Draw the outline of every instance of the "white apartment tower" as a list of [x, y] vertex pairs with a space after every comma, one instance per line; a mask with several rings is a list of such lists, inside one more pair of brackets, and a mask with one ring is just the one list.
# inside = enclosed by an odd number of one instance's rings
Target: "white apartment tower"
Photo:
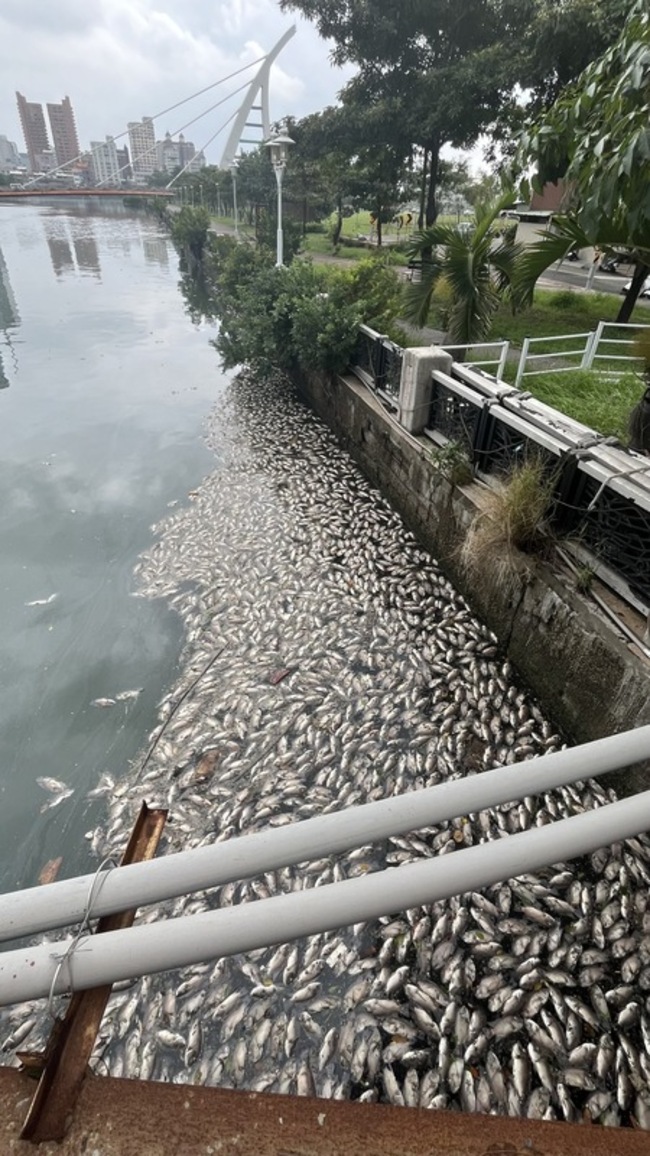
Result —
[[145, 184], [147, 180], [156, 170], [157, 162], [155, 137], [153, 119], [149, 117], [143, 117], [141, 122], [128, 122], [128, 130], [133, 176], [136, 183]]
[[120, 187], [122, 178], [117, 152], [114, 140], [111, 136], [107, 136], [105, 142], [91, 141], [91, 156], [94, 181], [97, 186], [114, 187]]

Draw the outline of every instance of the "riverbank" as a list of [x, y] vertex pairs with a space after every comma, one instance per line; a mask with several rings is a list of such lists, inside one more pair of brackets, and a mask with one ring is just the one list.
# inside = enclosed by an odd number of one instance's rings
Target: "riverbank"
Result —
[[[520, 673], [558, 723], [575, 742], [584, 742], [650, 722], [650, 665], [644, 653], [617, 630], [589, 599], [578, 593], [572, 573], [564, 566], [521, 555], [521, 566], [505, 582], [499, 558], [483, 565], [479, 581], [465, 570], [460, 560], [460, 546], [481, 504], [481, 486], [454, 486], [437, 471], [430, 440], [407, 434], [368, 389], [353, 377], [335, 379], [315, 374], [299, 374], [297, 381], [302, 395], [333, 431], [435, 557], [495, 634]], [[616, 615], [632, 620], [639, 639], [644, 635], [645, 621], [603, 588], [597, 587]], [[624, 776], [623, 790], [639, 790], [648, 786], [647, 770]]]

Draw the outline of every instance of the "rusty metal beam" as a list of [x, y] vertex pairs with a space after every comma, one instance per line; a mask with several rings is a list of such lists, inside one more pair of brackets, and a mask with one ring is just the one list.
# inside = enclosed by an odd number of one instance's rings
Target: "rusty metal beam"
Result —
[[[35, 1142], [62, 1139], [72, 1114], [87, 1071], [87, 1067], [106, 1006], [112, 990], [111, 984], [73, 995], [63, 1019], [55, 1022], [44, 1054], [42, 1071], [20, 1137]], [[143, 803], [120, 864], [124, 865], [154, 858], [167, 816], [167, 810], [151, 809]], [[135, 908], [125, 912], [102, 917], [98, 922], [96, 934], [132, 927], [136, 913]]]
[[[649, 1156], [650, 1134], [644, 1131], [585, 1124], [547, 1123], [520, 1118], [417, 1109], [151, 1082], [88, 1075], [84, 1083], [69, 1131], [60, 1145], [46, 1145], [44, 1156], [62, 1156], [97, 1153], [103, 1156], [204, 1156], [218, 1153], [222, 1156], [421, 1156], [613, 1156]], [[32, 1148], [17, 1137], [25, 1098], [30, 1092], [30, 1081], [26, 1074], [9, 1068], [0, 1068], [0, 1151], [15, 1156], [29, 1156]]]

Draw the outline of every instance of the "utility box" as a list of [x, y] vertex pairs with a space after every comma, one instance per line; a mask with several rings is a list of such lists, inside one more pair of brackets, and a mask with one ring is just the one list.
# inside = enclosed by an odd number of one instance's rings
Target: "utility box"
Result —
[[437, 346], [409, 348], [404, 350], [400, 382], [400, 423], [409, 433], [418, 434], [424, 430], [428, 423], [432, 394], [432, 371], [439, 370], [451, 375], [452, 356]]

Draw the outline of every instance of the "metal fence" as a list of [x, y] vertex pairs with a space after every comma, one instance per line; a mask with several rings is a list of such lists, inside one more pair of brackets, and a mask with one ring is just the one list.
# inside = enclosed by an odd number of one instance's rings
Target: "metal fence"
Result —
[[[609, 322], [599, 322], [597, 329], [586, 333], [577, 333], [524, 339], [515, 381], [516, 387], [520, 386], [524, 377], [548, 373], [570, 372], [576, 369], [593, 370], [603, 373], [619, 373], [627, 367], [631, 370], [643, 361], [634, 351], [634, 338], [639, 331], [650, 330], [650, 325]], [[620, 332], [624, 336], [607, 336], [608, 331]], [[556, 343], [568, 343], [557, 350]], [[529, 368], [534, 362], [536, 367]]]
[[[594, 332], [585, 359], [585, 368], [590, 369], [597, 368], [595, 361], [616, 362], [627, 362], [630, 369], [643, 363], [643, 358], [634, 352], [635, 336], [641, 331], [650, 330], [650, 325], [644, 325], [625, 323], [600, 321]], [[619, 372], [627, 366], [622, 365], [617, 368], [613, 366], [614, 372]], [[607, 336], [607, 331], [612, 331], [623, 336]], [[622, 348], [627, 349], [627, 353], [616, 352]], [[616, 347], [612, 351], [611, 346]]]
[[[403, 349], [388, 338], [365, 325], [360, 325], [356, 344], [351, 357], [351, 368], [369, 387], [389, 401], [396, 404], [399, 400], [403, 357]], [[508, 340], [457, 345], [443, 345], [444, 350], [451, 353], [462, 351], [468, 355], [479, 354], [476, 359], [472, 358], [472, 365], [482, 368], [494, 367], [497, 380], [502, 379], [510, 347]], [[489, 354], [494, 349], [494, 356]]]
[[[519, 463], [536, 458], [552, 481], [553, 501], [548, 521], [569, 542], [571, 550], [632, 605], [645, 614], [650, 607], [650, 460], [621, 447], [614, 438], [608, 438], [472, 365], [453, 363], [451, 373], [433, 371], [430, 407], [424, 433], [440, 445], [455, 442], [464, 450], [476, 474], [486, 479], [508, 473]], [[380, 396], [388, 396], [400, 415], [400, 399], [395, 384], [402, 351], [365, 326], [358, 341], [356, 371]], [[607, 338], [608, 322], [595, 331], [588, 355], [595, 359]], [[390, 357], [393, 375], [388, 393], [386, 363]], [[366, 369], [357, 368], [363, 360]]]
[[650, 790], [523, 833], [456, 851], [452, 872], [445, 856], [440, 855], [315, 888], [169, 920], [164, 919], [108, 934], [90, 935], [90, 919], [219, 885], [321, 855], [330, 855], [503, 803], [635, 764], [650, 754], [650, 725], [628, 732], [510, 766], [499, 766], [476, 777], [456, 780], [276, 828], [112, 870], [0, 895], [0, 939], [9, 940], [83, 921], [76, 936], [0, 952], [0, 1006], [96, 987], [147, 973], [176, 968], [314, 934], [477, 889], [553, 863], [583, 855], [646, 830], [650, 822]]
[[485, 476], [507, 473], [518, 463], [534, 458], [541, 462], [554, 487], [550, 522], [560, 532], [578, 540], [582, 551], [588, 551], [594, 570], [644, 613], [650, 604], [650, 460], [629, 452], [601, 435], [514, 388], [510, 388], [466, 366], [454, 365], [453, 376], [435, 370], [429, 423], [425, 432], [436, 441], [452, 441], [461, 444], [476, 472]]
[[[492, 366], [496, 367], [493, 373], [497, 380], [502, 381], [510, 347], [510, 341], [504, 341], [453, 345], [444, 344], [441, 348], [452, 354], [457, 351], [463, 351], [471, 356], [471, 364], [477, 367], [484, 368]], [[489, 350], [495, 350], [495, 356], [483, 356]], [[478, 353], [479, 357], [474, 356]]]
[[[521, 384], [523, 377], [546, 372], [566, 372], [581, 368], [586, 368], [586, 360], [593, 336], [591, 332], [533, 338], [524, 338], [515, 383], [517, 387]], [[568, 342], [573, 346], [559, 349], [547, 348], [558, 343]], [[541, 368], [526, 368], [533, 362], [545, 362]], [[531, 352], [531, 348], [540, 349], [542, 352]], [[574, 359], [567, 364], [568, 357]]]
[[360, 325], [356, 344], [351, 357], [351, 367], [363, 382], [395, 408], [399, 407], [403, 350], [386, 336], [381, 335], [364, 325]]

